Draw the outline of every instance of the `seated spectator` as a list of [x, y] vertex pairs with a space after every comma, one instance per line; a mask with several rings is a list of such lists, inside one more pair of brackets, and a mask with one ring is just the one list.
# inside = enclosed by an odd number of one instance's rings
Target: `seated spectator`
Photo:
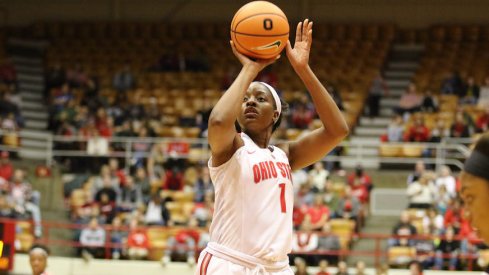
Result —
[[120, 92], [126, 92], [126, 91], [134, 88], [136, 84], [135, 78], [132, 72], [129, 64], [125, 64], [123, 68], [114, 75], [112, 83], [113, 84], [113, 88]]
[[166, 148], [167, 144], [162, 142], [161, 143], [157, 143], [152, 146], [151, 152], [149, 158], [148, 156], [147, 165], [147, 169], [151, 179], [162, 179], [164, 176], [165, 172], [166, 152]]
[[425, 164], [424, 161], [420, 160], [416, 162], [415, 167], [415, 171], [408, 176], [407, 181], [407, 185], [409, 185], [414, 182], [417, 181], [426, 170]]
[[444, 217], [438, 213], [438, 211], [434, 208], [429, 208], [426, 214], [423, 218], [423, 231], [425, 234], [432, 235], [439, 235], [442, 231], [444, 228]]
[[119, 160], [116, 158], [110, 158], [108, 162], [109, 170], [110, 170], [110, 174], [112, 178], [117, 178], [119, 183], [119, 186], [124, 186], [126, 183], [126, 174], [125, 170], [119, 167]]
[[109, 201], [115, 203], [117, 198], [117, 193], [119, 192], [119, 188], [115, 189], [114, 188], [110, 177], [104, 177], [103, 182], [103, 187], [96, 192], [94, 199], [95, 202], [100, 203], [103, 195], [107, 195]]
[[315, 195], [314, 200], [314, 204], [306, 209], [305, 218], [310, 223], [309, 226], [311, 230], [317, 230], [315, 231], [321, 230], [324, 225], [329, 219], [330, 213], [329, 209], [325, 204], [323, 198], [323, 196], [318, 194], [319, 195]]
[[214, 210], [214, 194], [213, 192], [211, 193], [209, 192], [205, 194], [204, 202], [195, 204], [195, 208], [193, 210], [192, 217], [196, 220], [199, 227], [207, 227], [209, 223], [210, 224]]
[[16, 217], [14, 208], [9, 201], [7, 195], [0, 192], [0, 218], [14, 218]]
[[463, 85], [463, 87], [459, 92], [458, 94], [459, 98], [459, 102], [462, 104], [466, 104], [475, 105], [477, 102], [479, 98], [480, 93], [480, 89], [478, 85], [475, 82], [475, 80], [473, 76], [469, 76], [467, 80], [467, 83]]
[[321, 260], [320, 262], [319, 260], [318, 272], [314, 275], [329, 275], [331, 274], [327, 271], [328, 267], [329, 264], [327, 260]]
[[456, 183], [455, 176], [454, 178], [451, 174], [451, 170], [448, 165], [443, 165], [440, 169], [440, 170], [439, 174], [435, 181], [435, 184], [438, 189], [439, 187], [443, 185], [446, 189], [449, 195], [453, 198], [457, 197]]
[[135, 181], [135, 185], [141, 190], [142, 198], [144, 203], [147, 204], [150, 200], [152, 192], [152, 185], [149, 178], [148, 177], [146, 171], [143, 167], [138, 167], [136, 170], [134, 181]]
[[409, 273], [410, 271], [409, 275], [423, 275], [423, 268], [420, 262], [418, 261], [411, 261], [408, 265]]
[[307, 262], [303, 259], [299, 257], [296, 257], [294, 260], [294, 264], [296, 268], [296, 272], [293, 274], [298, 275], [309, 275], [309, 273], [307, 271]]
[[[183, 228], [176, 232], [175, 236], [172, 236], [168, 238], [166, 247], [164, 255], [161, 261], [163, 265], [167, 265], [170, 261], [173, 262], [186, 262], [191, 266], [195, 265], [195, 251], [197, 242], [194, 237], [194, 232], [190, 232], [190, 229]], [[189, 224], [191, 228], [195, 226], [195, 221], [191, 220]]]
[[478, 116], [476, 122], [476, 132], [479, 133], [483, 133], [488, 131], [489, 129], [489, 105], [485, 108], [484, 113], [483, 113]]
[[307, 129], [309, 124], [311, 123], [314, 118], [314, 113], [310, 110], [308, 109], [304, 103], [300, 102], [298, 102], [294, 107], [292, 111], [292, 116], [291, 120], [292, 124], [292, 128], [305, 129]]
[[294, 171], [292, 171], [292, 179], [294, 183], [294, 194], [297, 194], [303, 184], [309, 184], [310, 179], [309, 178], [308, 174], [305, 169], [298, 169]]
[[81, 246], [81, 253], [83, 258], [87, 261], [93, 258], [103, 258], [104, 254], [105, 236], [105, 230], [99, 226], [98, 219], [96, 218], [92, 218], [89, 223], [88, 227], [84, 228], [81, 232], [79, 241]]
[[93, 207], [98, 207], [100, 215], [100, 222], [103, 224], [108, 224], [112, 223], [112, 221], [116, 214], [116, 205], [115, 201], [111, 201], [107, 193], [102, 193], [100, 197], [100, 201]]
[[359, 224], [358, 220], [360, 217], [361, 209], [362, 207], [360, 202], [356, 197], [352, 196], [352, 192], [351, 187], [347, 186], [344, 192], [343, 197], [339, 200], [338, 205], [336, 212], [336, 216], [340, 218], [347, 219], [355, 220], [357, 225]]
[[127, 242], [127, 232], [121, 228], [122, 222], [121, 218], [119, 217], [115, 217], [112, 221], [112, 227], [110, 232], [111, 244], [113, 245], [112, 250], [112, 259], [120, 259], [122, 255], [123, 251], [123, 247]]
[[460, 241], [454, 239], [455, 235], [454, 228], [448, 227], [445, 232], [444, 237], [436, 248], [436, 253], [435, 264], [434, 269], [439, 270], [444, 269], [445, 262], [448, 261], [448, 270], [452, 271], [457, 270], [458, 258], [460, 251]]
[[[429, 269], [430, 268], [434, 265], [435, 253], [435, 246], [434, 242], [431, 238], [432, 234], [428, 234], [427, 238], [419, 239], [414, 243], [414, 247], [416, 250], [416, 260], [420, 262], [423, 268]], [[434, 235], [437, 236], [439, 235]]]
[[371, 84], [369, 90], [368, 102], [368, 106], [369, 114], [370, 118], [377, 117], [379, 114], [380, 100], [383, 95], [387, 95], [389, 93], [388, 88], [383, 77], [381, 72], [379, 71], [374, 79]]
[[409, 201], [409, 208], [418, 208], [427, 209], [433, 206], [435, 194], [436, 194], [437, 190], [433, 182], [433, 176], [431, 173], [425, 172], [418, 181], [414, 182], [408, 186], [407, 193]]
[[425, 126], [424, 120], [421, 116], [417, 116], [415, 120], [413, 125], [409, 128], [407, 132], [405, 133], [404, 140], [410, 142], [428, 142], [430, 137], [430, 133], [429, 129]]
[[126, 182], [125, 186], [123, 186], [118, 194], [117, 199], [117, 206], [120, 211], [125, 212], [131, 212], [135, 210], [139, 205], [143, 203], [143, 199], [141, 190], [139, 185], [136, 185], [132, 176], [126, 176]]
[[314, 164], [314, 168], [309, 171], [308, 174], [314, 192], [320, 193], [324, 193], [325, 191], [325, 186], [328, 175], [329, 177], [329, 173], [330, 172], [325, 169], [322, 161], [319, 161]]
[[318, 249], [318, 233], [311, 231], [311, 225], [307, 218], [299, 231], [294, 232], [292, 240], [292, 249], [293, 253], [299, 256], [304, 258], [307, 262], [312, 263], [314, 258], [311, 254], [310, 256], [309, 253]]
[[214, 193], [214, 187], [211, 181], [209, 172], [209, 168], [206, 166], [202, 166], [199, 170], [198, 178], [194, 184], [194, 201], [197, 202], [204, 202], [205, 197], [207, 193]]
[[421, 103], [422, 103], [422, 97], [417, 94], [416, 84], [412, 83], [411, 83], [406, 91], [401, 97], [398, 106], [394, 108], [394, 111], [398, 114], [402, 116], [406, 122], [410, 114], [419, 111]]
[[404, 123], [402, 117], [399, 115], [395, 115], [397, 116], [394, 116], [389, 125], [387, 131], [387, 138], [389, 142], [401, 142], [403, 141], [404, 127]]
[[0, 178], [1, 178], [6, 181], [10, 181], [12, 177], [14, 170], [12, 163], [10, 161], [9, 157], [10, 155], [8, 151], [3, 151], [1, 152], [0, 153]]
[[414, 240], [409, 240], [411, 239], [404, 237], [407, 236], [415, 236], [417, 233], [416, 226], [415, 228], [411, 221], [408, 211], [403, 211], [400, 216], [400, 220], [394, 227], [392, 231], [392, 235], [400, 236], [404, 236], [403, 238], [399, 238], [393, 239], [388, 240], [388, 245], [389, 247], [396, 246], [406, 246], [414, 244]]
[[366, 270], [365, 272], [366, 267], [365, 262], [361, 261], [357, 261], [355, 265], [356, 268], [355, 275], [366, 275]]
[[421, 106], [421, 111], [425, 112], [434, 113], [438, 111], [438, 102], [437, 98], [433, 95], [431, 90], [427, 90], [423, 98], [423, 100]]
[[146, 229], [139, 225], [139, 221], [137, 219], [133, 219], [130, 223], [130, 230], [129, 234], [127, 238], [127, 251], [129, 259], [134, 260], [142, 260], [147, 258], [150, 246], [149, 245], [149, 241]]
[[479, 99], [477, 104], [479, 108], [487, 108], [485, 107], [489, 106], [489, 76], [487, 76], [484, 80], [484, 86], [483, 84], [480, 88], [480, 94]]
[[373, 188], [373, 184], [370, 176], [364, 171], [363, 166], [359, 164], [356, 166], [355, 171], [348, 176], [347, 181], [353, 192], [358, 192], [362, 195], [357, 196], [362, 203], [367, 203], [369, 200], [369, 194]]
[[469, 223], [465, 214], [465, 210], [463, 209], [461, 200], [457, 198], [457, 199], [452, 200], [451, 204], [450, 204], [445, 213], [444, 220], [444, 224], [445, 228], [452, 227], [458, 232], [465, 225]]
[[26, 213], [30, 215], [34, 222], [34, 235], [39, 238], [42, 234], [41, 213], [39, 204], [40, 196], [39, 192], [32, 190], [32, 185], [25, 180], [25, 172], [19, 169], [16, 169], [13, 176], [12, 181], [10, 184], [9, 191], [10, 191], [9, 195], [12, 200], [15, 210], [18, 216], [25, 217]]
[[119, 178], [112, 175], [110, 169], [108, 165], [103, 165], [100, 169], [100, 174], [94, 178], [93, 184], [91, 190], [92, 195], [94, 200], [97, 192], [106, 186], [106, 185], [111, 187], [115, 190], [118, 190], [120, 186]]
[[152, 198], [148, 204], [144, 218], [144, 222], [148, 225], [172, 226], [173, 224], [171, 220], [170, 213], [166, 206], [166, 201], [162, 201], [162, 200], [159, 194], [154, 194]]
[[440, 142], [445, 138], [450, 136], [450, 130], [445, 127], [445, 123], [443, 120], [439, 119], [438, 121], [437, 119], [435, 126], [431, 131], [429, 142], [439, 143]]
[[452, 200], [452, 197], [448, 192], [445, 185], [441, 185], [438, 187], [438, 191], [435, 195], [434, 202], [434, 206], [437, 211], [443, 216]]
[[461, 138], [465, 138], [470, 136], [469, 126], [466, 123], [464, 117], [460, 112], [456, 113], [455, 120], [452, 124], [450, 130], [450, 136], [452, 137]]
[[[341, 248], [340, 240], [338, 236], [331, 233], [331, 227], [329, 223], [326, 223], [323, 227], [320, 236], [319, 234], [317, 249], [320, 253], [338, 252]], [[319, 254], [321, 255], [317, 255], [317, 259], [322, 259], [326, 258], [331, 262], [337, 262], [339, 258], [339, 255], [323, 255]]]
[[459, 93], [459, 92], [463, 90], [463, 82], [458, 71], [453, 71], [452, 73], [447, 76], [444, 80], [442, 84], [441, 92], [442, 94], [455, 95]]
[[336, 275], [349, 275], [348, 270], [348, 266], [346, 262], [344, 261], [340, 261], [338, 264], [338, 273], [337, 271]]

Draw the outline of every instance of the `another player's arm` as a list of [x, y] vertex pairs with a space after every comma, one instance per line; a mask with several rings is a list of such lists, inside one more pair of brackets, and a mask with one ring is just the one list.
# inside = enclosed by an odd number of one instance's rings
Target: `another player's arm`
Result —
[[296, 40], [293, 49], [288, 41], [287, 45], [287, 56], [296, 73], [301, 79], [309, 92], [320, 119], [323, 125], [322, 126], [296, 141], [291, 142], [286, 145], [289, 157], [289, 161], [292, 169], [299, 169], [307, 166], [321, 159], [347, 136], [349, 132], [348, 126], [341, 112], [332, 98], [313, 72], [309, 65], [309, 56], [312, 40], [312, 23], [307, 19], [297, 25]]
[[239, 60], [243, 66], [239, 74], [230, 87], [219, 100], [210, 114], [208, 126], [208, 138], [213, 159], [212, 166], [218, 166], [229, 160], [236, 150], [243, 145], [243, 142], [237, 134], [234, 124], [240, 112], [243, 99], [247, 90], [251, 83], [262, 69], [276, 60], [276, 58], [267, 60], [261, 60], [253, 61], [247, 57], [238, 52], [231, 41], [231, 46], [234, 54]]

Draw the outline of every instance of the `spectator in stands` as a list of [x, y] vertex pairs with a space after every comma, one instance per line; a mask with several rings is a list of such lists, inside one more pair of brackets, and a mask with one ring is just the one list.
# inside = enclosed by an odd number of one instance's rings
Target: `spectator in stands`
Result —
[[436, 248], [436, 252], [435, 265], [433, 269], [440, 270], [444, 269], [444, 262], [448, 259], [448, 270], [452, 271], [457, 270], [458, 258], [460, 251], [460, 241], [454, 239], [455, 235], [455, 231], [452, 227], [448, 227], [445, 232], [444, 237]]
[[129, 234], [127, 238], [127, 251], [129, 259], [134, 260], [139, 260], [146, 259], [148, 255], [150, 246], [148, 237], [147, 232], [145, 228], [139, 225], [139, 221], [136, 219], [132, 219], [130, 222], [130, 230]]
[[15, 218], [15, 210], [8, 200], [8, 196], [2, 192], [0, 192], [0, 218]]
[[325, 188], [326, 181], [329, 175], [329, 171], [325, 169], [322, 161], [319, 161], [314, 164], [314, 168], [309, 171], [308, 173], [312, 187], [313, 192], [319, 193], [323, 193], [326, 191]]
[[484, 86], [483, 84], [480, 88], [480, 96], [477, 105], [481, 108], [487, 108], [485, 107], [489, 106], [489, 76], [487, 76], [484, 80]]
[[349, 275], [348, 270], [348, 266], [346, 262], [344, 261], [340, 261], [338, 264], [338, 273], [337, 271], [336, 275]]
[[356, 197], [352, 196], [352, 192], [351, 187], [347, 186], [344, 191], [343, 197], [339, 200], [338, 205], [336, 212], [337, 217], [345, 219], [348, 219], [355, 220], [358, 227], [359, 221], [358, 223], [360, 216], [362, 207], [360, 202]]
[[476, 122], [476, 132], [479, 133], [483, 133], [488, 131], [489, 129], [489, 105], [485, 108], [484, 113], [483, 113], [478, 116]]
[[274, 68], [273, 64], [270, 66], [268, 66], [261, 71], [256, 78], [255, 81], [259, 81], [267, 83], [273, 87], [275, 87], [279, 86], [277, 74], [274, 72], [273, 68]]
[[416, 181], [409, 185], [407, 189], [407, 193], [409, 201], [409, 208], [414, 208], [427, 209], [433, 206], [434, 200], [437, 190], [437, 189], [433, 182], [434, 177], [430, 172], [425, 172], [418, 181]]
[[210, 224], [214, 210], [214, 192], [209, 192], [207, 193], [206, 193], [204, 198], [204, 202], [195, 204], [195, 209], [194, 207], [192, 217], [196, 220], [199, 227], [207, 227], [208, 224]]
[[117, 90], [119, 92], [125, 92], [129, 90], [134, 88], [136, 85], [136, 83], [134, 75], [131, 70], [130, 65], [126, 63], [123, 68], [114, 75], [113, 80], [113, 88]]
[[379, 111], [380, 101], [381, 97], [386, 95], [389, 93], [388, 88], [385, 82], [381, 72], [379, 71], [377, 75], [373, 81], [369, 89], [368, 104], [369, 114], [370, 118], [376, 117], [379, 115]]
[[441, 185], [445, 186], [448, 193], [453, 199], [457, 196], [456, 183], [455, 176], [454, 178], [451, 174], [451, 169], [447, 165], [443, 165], [440, 169], [439, 174], [435, 181], [436, 188], [440, 188]]
[[51, 273], [46, 272], [48, 256], [49, 256], [49, 249], [46, 247], [42, 245], [34, 244], [29, 250], [29, 261], [32, 271], [32, 275], [48, 275]]
[[444, 215], [448, 207], [452, 200], [452, 196], [448, 193], [447, 188], [445, 185], [441, 185], [438, 187], [438, 191], [435, 195], [434, 204], [436, 210], [443, 215]]
[[311, 188], [311, 186], [309, 182], [305, 183], [300, 186], [298, 191], [295, 196], [294, 200], [299, 207], [308, 206], [312, 205], [314, 201], [314, 193]]
[[167, 144], [162, 142], [161, 143], [157, 143], [152, 146], [151, 152], [149, 157], [147, 161], [147, 169], [151, 179], [162, 179], [165, 173], [165, 169], [166, 155], [167, 155], [166, 150]]
[[354, 192], [358, 190], [363, 190], [361, 191], [362, 195], [361, 196], [357, 196], [362, 203], [367, 203], [369, 199], [369, 194], [370, 192], [373, 188], [373, 184], [371, 178], [364, 170], [362, 165], [358, 164], [355, 169], [355, 171], [350, 174], [347, 179], [347, 182]]
[[15, 67], [11, 60], [7, 58], [8, 59], [3, 60], [3, 62], [0, 66], [0, 78], [1, 82], [6, 84], [9, 85], [14, 85], [14, 87], [17, 83], [17, 72]]
[[126, 173], [123, 169], [119, 167], [119, 160], [116, 158], [110, 158], [108, 162], [111, 178], [117, 178], [119, 183], [119, 186], [124, 186], [126, 183]]
[[[207, 135], [207, 130], [210, 113], [211, 113], [213, 105], [212, 100], [209, 98], [205, 98], [203, 102], [203, 105], [201, 109], [197, 112], [196, 118], [196, 122], [197, 128], [198, 126], [201, 131], [198, 137], [206, 137]], [[227, 87], [226, 89], [223, 90], [227, 90]]]
[[417, 230], [415, 226], [412, 224], [409, 213], [408, 211], [403, 211], [400, 216], [400, 220], [394, 227], [392, 231], [392, 235], [400, 236], [404, 236], [403, 238], [396, 239], [392, 239], [388, 240], [388, 243], [389, 247], [394, 246], [405, 245], [403, 246], [411, 245], [415, 242], [414, 241], [407, 238], [405, 236], [413, 236], [417, 234]]
[[322, 259], [324, 260], [319, 261], [318, 270], [318, 272], [314, 275], [329, 275], [331, 274], [327, 271], [329, 263], [327, 262], [329, 261]]
[[192, 267], [195, 263], [195, 252], [196, 244], [199, 240], [194, 239], [199, 236], [198, 232], [194, 230], [196, 226], [196, 221], [192, 219], [189, 222], [189, 228], [183, 228], [176, 232], [175, 236], [171, 236], [168, 238], [166, 248], [161, 262], [164, 266], [171, 261], [174, 262], [176, 261], [179, 262], [183, 261], [188, 263]]
[[299, 257], [296, 257], [294, 260], [294, 264], [296, 268], [296, 272], [293, 274], [298, 275], [309, 275], [309, 273], [307, 271], [307, 262], [303, 259]]
[[329, 220], [330, 212], [329, 208], [324, 204], [323, 195], [317, 194], [314, 198], [314, 204], [310, 207], [308, 207], [305, 218], [309, 223], [309, 229], [317, 231], [320, 231], [327, 222]]
[[463, 114], [459, 112], [457, 112], [455, 116], [455, 121], [452, 123], [450, 131], [450, 136], [452, 137], [461, 138], [465, 138], [470, 136], [469, 126], [467, 125], [465, 120]]
[[14, 168], [9, 158], [10, 155], [8, 151], [1, 151], [0, 154], [0, 178], [1, 178], [6, 181], [10, 181], [12, 177], [14, 169]]
[[416, 162], [415, 167], [415, 171], [409, 175], [407, 179], [407, 183], [408, 185], [418, 180], [421, 176], [426, 170], [425, 164], [424, 161], [420, 160]]
[[444, 226], [444, 217], [440, 214], [438, 212], [436, 208], [432, 207], [432, 208], [427, 209], [426, 215], [423, 218], [423, 231], [425, 234], [434, 235], [438, 235], [443, 232]]
[[410, 114], [415, 112], [418, 111], [422, 102], [422, 99], [417, 93], [416, 85], [414, 83], [410, 83], [407, 90], [406, 91], [401, 97], [399, 104], [394, 110], [399, 115], [403, 116], [404, 120], [407, 121], [409, 117]]
[[117, 197], [117, 206], [120, 211], [125, 212], [131, 212], [135, 210], [139, 205], [143, 203], [143, 199], [142, 192], [140, 186], [135, 184], [132, 176], [126, 176], [126, 183], [121, 189]]
[[108, 194], [103, 192], [100, 196], [100, 201], [93, 207], [98, 207], [100, 214], [100, 222], [103, 224], [110, 224], [112, 221], [116, 214], [116, 205], [115, 201], [111, 201]]
[[120, 259], [122, 255], [123, 251], [123, 246], [127, 241], [127, 232], [121, 228], [122, 223], [122, 219], [119, 217], [115, 217], [112, 221], [112, 227], [110, 233], [111, 242], [114, 247], [112, 249], [112, 259]]
[[453, 200], [452, 201], [447, 210], [445, 213], [444, 220], [444, 225], [446, 228], [451, 227], [453, 227], [456, 231], [460, 231], [464, 224], [466, 224], [469, 222], [466, 217], [464, 211], [462, 207], [462, 203], [460, 199], [457, 198]]
[[301, 186], [305, 184], [308, 184], [310, 179], [309, 178], [308, 174], [305, 169], [297, 169], [299, 170], [292, 171], [292, 179], [294, 183], [294, 193], [297, 194], [300, 189]]
[[423, 275], [423, 268], [420, 262], [418, 261], [413, 261], [408, 264], [409, 272], [410, 272], [409, 275]]
[[150, 201], [152, 192], [152, 186], [149, 178], [148, 178], [146, 170], [142, 167], [138, 167], [136, 170], [135, 177], [134, 182], [135, 180], [135, 184], [141, 191], [143, 202], [146, 204]]
[[148, 204], [145, 215], [144, 220], [147, 225], [152, 225], [171, 226], [174, 224], [171, 220], [170, 213], [166, 206], [166, 200], [162, 202], [162, 200], [159, 194], [154, 194], [151, 199], [151, 200]]
[[403, 141], [404, 129], [405, 128], [402, 116], [398, 115], [395, 115], [392, 119], [388, 127], [387, 132], [387, 138], [389, 142], [401, 142]]
[[94, 257], [98, 258], [102, 258], [104, 255], [105, 235], [105, 230], [99, 226], [98, 219], [94, 217], [90, 221], [89, 225], [81, 231], [80, 239], [79, 240], [81, 247], [81, 254], [85, 261], [89, 261]]
[[132, 143], [133, 155], [133, 164], [136, 168], [139, 167], [144, 167], [145, 165], [145, 156], [150, 150], [152, 146], [153, 145], [149, 142], [143, 140], [149, 137], [147, 128], [143, 126], [142, 128], [141, 126], [138, 132], [137, 137], [139, 141]]
[[111, 178], [109, 176], [105, 176], [103, 179], [103, 188], [99, 189], [95, 195], [94, 200], [95, 202], [100, 203], [103, 195], [106, 195], [109, 201], [115, 203], [117, 198], [117, 193], [121, 191], [120, 190], [118, 186], [117, 189], [113, 186]]
[[366, 275], [366, 270], [365, 272], [366, 267], [365, 262], [361, 261], [357, 261], [355, 265], [356, 269], [356, 271], [355, 275]]
[[480, 89], [478, 85], [475, 82], [475, 80], [473, 76], [471, 76], [467, 78], [467, 83], [464, 84], [462, 89], [458, 92], [459, 100], [460, 104], [466, 104], [475, 105], [477, 102], [479, 98], [480, 93]]
[[204, 202], [204, 201], [206, 194], [210, 193], [214, 193], [214, 187], [211, 181], [208, 167], [204, 165], [200, 167], [198, 177], [195, 183], [194, 184], [194, 201], [198, 203], [200, 202]]
[[456, 95], [461, 91], [463, 90], [463, 82], [458, 71], [454, 71], [443, 81], [441, 91], [442, 94], [449, 94]]
[[293, 109], [291, 113], [292, 115], [291, 119], [292, 127], [294, 128], [303, 129], [307, 129], [309, 124], [311, 123], [314, 117], [314, 113], [309, 109], [307, 108], [305, 104], [300, 101], [295, 104]]
[[107, 185], [111, 187], [115, 190], [119, 190], [118, 189], [120, 185], [119, 178], [112, 174], [108, 165], [102, 165], [100, 169], [100, 172], [98, 176], [96, 176], [93, 182], [92, 189], [91, 191], [93, 195], [93, 199], [95, 199], [95, 197], [96, 193]]
[[311, 231], [311, 225], [309, 221], [306, 216], [306, 220], [303, 223], [300, 231], [296, 231], [293, 235], [292, 242], [292, 251], [298, 256], [302, 257], [309, 263], [313, 263], [314, 256], [308, 254], [318, 249], [318, 233]]
[[440, 142], [445, 138], [450, 136], [450, 132], [449, 129], [446, 128], [445, 123], [442, 119], [438, 119], [436, 122], [435, 126], [431, 131], [429, 142], [439, 143]]
[[[335, 252], [340, 250], [341, 249], [341, 245], [339, 237], [331, 232], [331, 227], [330, 223], [325, 223], [325, 225], [323, 226], [321, 234], [319, 235], [318, 242], [317, 250], [320, 252]], [[333, 262], [337, 262], [339, 255], [319, 255], [319, 258], [323, 258], [326, 257], [329, 261]]]
[[429, 129], [425, 126], [424, 120], [422, 116], [417, 116], [414, 121], [414, 124], [410, 127], [405, 135], [404, 140], [410, 142], [428, 142], [430, 137], [430, 133]]
[[39, 238], [42, 234], [41, 213], [39, 204], [40, 196], [39, 192], [32, 190], [32, 185], [25, 180], [25, 172], [19, 169], [16, 169], [13, 176], [12, 181], [9, 188], [10, 190], [9, 194], [13, 202], [13, 204], [18, 215], [23, 216], [29, 213], [34, 222], [35, 227], [34, 230], [34, 235]]
[[438, 102], [437, 98], [433, 95], [431, 90], [428, 89], [425, 93], [421, 106], [421, 110], [425, 112], [433, 113], [438, 111]]

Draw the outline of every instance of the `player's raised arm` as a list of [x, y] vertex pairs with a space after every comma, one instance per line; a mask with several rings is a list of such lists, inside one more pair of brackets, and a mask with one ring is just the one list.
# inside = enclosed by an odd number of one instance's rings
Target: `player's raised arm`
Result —
[[316, 110], [323, 125], [302, 138], [296, 141], [288, 143], [288, 151], [290, 164], [293, 169], [298, 169], [309, 165], [321, 159], [341, 141], [349, 132], [346, 122], [341, 112], [325, 88], [320, 82], [309, 66], [309, 57], [312, 41], [312, 22], [307, 19], [297, 25], [294, 49], [288, 41], [286, 48], [287, 56], [292, 66], [305, 85], [311, 96]]
[[260, 71], [268, 65], [274, 62], [279, 57], [267, 60], [260, 60], [254, 61], [238, 52], [232, 42], [231, 43], [233, 52], [243, 66], [239, 74], [227, 91], [222, 96], [214, 107], [209, 117], [208, 130], [208, 139], [211, 149], [213, 161], [212, 166], [218, 166], [229, 160], [236, 150], [243, 145], [241, 140], [236, 132], [235, 126], [235, 122], [241, 110], [244, 96], [251, 83], [256, 77]]

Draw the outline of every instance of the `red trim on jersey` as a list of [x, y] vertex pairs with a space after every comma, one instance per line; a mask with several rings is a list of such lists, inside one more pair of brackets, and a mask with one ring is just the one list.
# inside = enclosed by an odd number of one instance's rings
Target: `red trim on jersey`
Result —
[[200, 269], [200, 275], [206, 275], [207, 273], [207, 269], [209, 264], [212, 257], [212, 254], [208, 253], [207, 252], [202, 261], [202, 263]]

